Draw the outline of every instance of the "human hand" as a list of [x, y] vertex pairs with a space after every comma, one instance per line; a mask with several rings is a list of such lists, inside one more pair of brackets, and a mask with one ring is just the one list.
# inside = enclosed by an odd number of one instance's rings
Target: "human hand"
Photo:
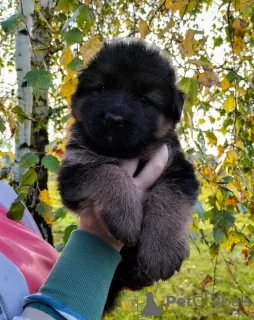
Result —
[[[130, 176], [139, 191], [139, 195], [142, 202], [145, 198], [146, 191], [155, 183], [162, 173], [167, 163], [168, 159], [168, 149], [166, 145], [163, 145], [158, 151], [152, 159], [148, 161], [144, 168], [143, 168], [135, 178], [134, 175], [138, 167], [139, 159], [133, 159], [125, 161], [121, 166]], [[98, 203], [94, 203], [81, 214], [78, 229], [84, 231], [89, 232], [105, 240], [111, 245], [118, 251], [120, 251], [124, 244], [114, 238], [103, 224], [100, 219], [100, 211], [102, 210], [102, 206]]]

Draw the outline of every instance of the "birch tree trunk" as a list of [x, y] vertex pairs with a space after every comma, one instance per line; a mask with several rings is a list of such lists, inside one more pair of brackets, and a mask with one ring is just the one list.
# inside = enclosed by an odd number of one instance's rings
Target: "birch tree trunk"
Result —
[[[34, 68], [38, 67], [41, 69], [49, 69], [50, 57], [51, 32], [50, 29], [50, 19], [53, 14], [52, 10], [55, 2], [51, 0], [41, 0], [39, 12], [35, 9], [34, 18], [34, 25], [32, 35], [32, 40], [34, 53], [31, 57], [31, 63]], [[37, 123], [32, 123], [31, 132], [31, 145], [34, 152], [38, 154], [41, 160], [45, 155], [47, 151], [49, 142], [48, 139], [48, 129], [49, 105], [48, 90], [42, 90], [39, 97], [33, 96], [33, 119], [36, 119]], [[38, 188], [34, 188], [31, 194], [28, 198], [28, 202], [29, 208], [33, 215], [39, 228], [43, 235], [45, 240], [52, 244], [53, 244], [53, 238], [51, 228], [51, 226], [47, 225], [43, 218], [37, 214], [36, 207], [39, 201], [38, 196], [39, 190], [47, 189], [48, 185], [48, 174], [46, 169], [42, 166], [37, 171], [38, 178], [37, 183]]]
[[[17, 74], [18, 96], [18, 105], [22, 108], [24, 112], [28, 115], [32, 114], [33, 100], [33, 95], [32, 88], [28, 86], [24, 78], [27, 72], [31, 71], [31, 57], [32, 51], [30, 39], [30, 35], [32, 31], [33, 26], [34, 0], [19, 0], [19, 13], [23, 14], [25, 18], [25, 24], [17, 31], [16, 36], [16, 70]], [[14, 168], [13, 183], [15, 187], [19, 184], [23, 171], [19, 166], [19, 162], [22, 156], [30, 150], [31, 136], [31, 120], [25, 120], [23, 124], [19, 122], [18, 132], [16, 136], [15, 147], [15, 159]]]

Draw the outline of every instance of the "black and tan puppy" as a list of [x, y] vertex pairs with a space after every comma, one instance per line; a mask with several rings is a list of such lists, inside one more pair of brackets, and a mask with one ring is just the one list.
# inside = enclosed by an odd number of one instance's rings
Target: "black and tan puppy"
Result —
[[[102, 204], [101, 218], [114, 237], [126, 244], [122, 251], [122, 261], [116, 271], [109, 294], [107, 308], [112, 303], [117, 292], [124, 286], [135, 290], [152, 284], [159, 279], [168, 279], [181, 265], [188, 252], [186, 232], [191, 215], [191, 208], [196, 201], [198, 186], [193, 167], [185, 158], [174, 130], [181, 116], [183, 105], [183, 94], [177, 89], [175, 73], [169, 59], [156, 48], [152, 47], [141, 41], [131, 40], [115, 40], [105, 43], [99, 52], [86, 68], [79, 75], [78, 87], [72, 98], [72, 111], [76, 121], [72, 128], [71, 136], [63, 160], [59, 177], [59, 187], [64, 205], [78, 214], [87, 206], [95, 201]], [[119, 166], [124, 159], [139, 157], [141, 166], [150, 158], [165, 143], [169, 150], [169, 159], [163, 174], [150, 190], [145, 201], [141, 203], [136, 188], [128, 174]]]

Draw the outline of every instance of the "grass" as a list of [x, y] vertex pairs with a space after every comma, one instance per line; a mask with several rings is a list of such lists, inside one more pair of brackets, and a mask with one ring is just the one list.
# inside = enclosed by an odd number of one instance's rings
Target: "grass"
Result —
[[[191, 253], [189, 258], [184, 262], [180, 272], [167, 281], [160, 281], [153, 286], [139, 292], [123, 291], [119, 299], [117, 306], [112, 313], [105, 316], [103, 320], [119, 320], [150, 319], [178, 319], [185, 320], [211, 319], [215, 320], [220, 319], [237, 319], [241, 320], [254, 318], [254, 306], [247, 301], [248, 298], [254, 301], [254, 276], [253, 269], [245, 265], [245, 260], [241, 251], [242, 247], [239, 244], [231, 253], [222, 248], [218, 258], [210, 259], [209, 249], [201, 237], [196, 239], [196, 245], [190, 242]], [[62, 242], [64, 231], [68, 225], [77, 223], [76, 217], [71, 214], [67, 214], [66, 218], [60, 219], [54, 223], [53, 228], [54, 239], [56, 244]], [[159, 316], [147, 317], [142, 316], [142, 310], [146, 301], [146, 292], [151, 291], [158, 306], [162, 307], [162, 311]], [[49, 186], [51, 196], [55, 207], [60, 207], [61, 203], [55, 187], [53, 179]], [[210, 225], [202, 223], [199, 227], [203, 229], [208, 241], [212, 241], [212, 229]], [[216, 295], [216, 300], [220, 303], [213, 307], [211, 299], [212, 294]], [[242, 216], [239, 220], [242, 225], [245, 221], [246, 217]], [[206, 286], [204, 279], [208, 279]], [[169, 306], [167, 300], [172, 301]], [[224, 307], [223, 302], [222, 295], [224, 298]], [[195, 297], [195, 304], [193, 300]]]

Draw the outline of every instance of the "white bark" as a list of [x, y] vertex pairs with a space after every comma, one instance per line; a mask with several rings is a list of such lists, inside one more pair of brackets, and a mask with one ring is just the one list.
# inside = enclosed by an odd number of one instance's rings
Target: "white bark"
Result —
[[[25, 18], [26, 23], [17, 31], [16, 36], [16, 69], [17, 73], [18, 95], [18, 104], [24, 111], [28, 115], [32, 115], [33, 99], [33, 95], [32, 88], [26, 85], [26, 82], [24, 81], [24, 77], [31, 69], [31, 58], [32, 50], [29, 35], [32, 31], [33, 26], [34, 0], [19, 0], [19, 12], [23, 14]], [[15, 154], [14, 175], [14, 183], [17, 185], [20, 181], [21, 176], [24, 172], [19, 167], [19, 162], [22, 156], [29, 151], [31, 138], [31, 120], [25, 120], [23, 124], [19, 123], [18, 132], [16, 136]]]
[[[36, 53], [32, 55], [31, 59], [32, 65], [37, 66], [39, 65], [39, 67], [47, 70], [49, 67], [49, 61], [50, 59], [49, 50], [51, 39], [51, 32], [48, 27], [44, 22], [42, 25], [39, 15], [35, 13], [34, 20], [34, 27], [32, 37], [33, 45], [36, 49]], [[49, 106], [48, 102], [48, 90], [43, 90], [40, 95], [36, 102], [34, 100], [33, 114], [34, 118], [38, 119], [45, 123], [45, 118], [47, 118]], [[54, 0], [41, 0], [40, 3], [41, 7], [40, 11], [41, 13], [47, 21], [50, 21], [50, 14], [53, 13], [49, 11], [54, 7]], [[32, 138], [32, 144], [36, 149], [39, 141], [35, 141], [33, 136]], [[41, 144], [46, 144], [43, 140]]]

